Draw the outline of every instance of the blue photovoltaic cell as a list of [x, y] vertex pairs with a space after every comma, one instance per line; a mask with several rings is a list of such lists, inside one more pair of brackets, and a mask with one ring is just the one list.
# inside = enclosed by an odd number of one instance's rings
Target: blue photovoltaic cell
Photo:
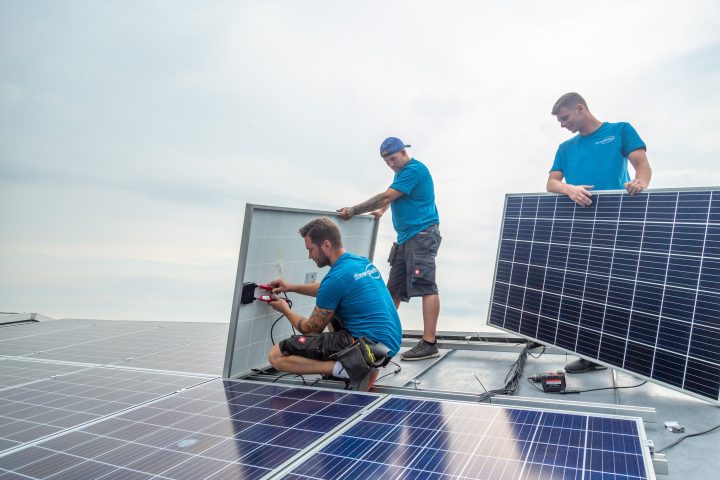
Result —
[[0, 453], [28, 442], [37, 440], [132, 407], [138, 404], [154, 400], [205, 381], [203, 378], [155, 372], [141, 372], [97, 367], [80, 371], [3, 389], [0, 401]]
[[284, 479], [353, 479], [360, 478], [447, 479], [456, 478], [481, 479], [504, 478], [541, 479], [614, 479], [631, 480], [649, 478], [646, 468], [646, 456], [642, 448], [638, 420], [516, 409], [477, 404], [392, 398], [362, 418], [295, 468]]
[[544, 194], [507, 196], [488, 322], [490, 324], [648, 378], [718, 403], [720, 389], [720, 190], [651, 191], [632, 196], [626, 194], [595, 192], [591, 207], [579, 207], [566, 196]]
[[376, 400], [377, 395], [288, 387], [241, 381], [223, 381], [218, 379], [96, 423], [77, 429], [35, 445], [0, 457], [0, 478], [6, 470], [8, 478], [57, 479], [102, 478], [109, 479], [146, 479], [157, 475], [164, 479], [257, 479], [263, 477], [310, 446]]

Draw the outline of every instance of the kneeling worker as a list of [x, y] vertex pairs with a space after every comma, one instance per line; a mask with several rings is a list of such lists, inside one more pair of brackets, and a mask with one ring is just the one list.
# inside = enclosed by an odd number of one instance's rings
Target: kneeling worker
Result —
[[[400, 348], [402, 333], [400, 321], [392, 299], [378, 270], [368, 259], [344, 251], [339, 227], [330, 218], [323, 217], [313, 220], [299, 230], [311, 258], [320, 268], [330, 265], [330, 270], [320, 283], [292, 285], [279, 280], [272, 281], [273, 293], [292, 292], [316, 297], [316, 304], [309, 318], [305, 318], [291, 310], [283, 298], [270, 302], [270, 306], [287, 317], [291, 324], [302, 335], [294, 335], [274, 346], [269, 355], [270, 364], [280, 371], [299, 374], [321, 374], [347, 380], [349, 387], [355, 390], [368, 390], [377, 377], [378, 367], [386, 365]], [[323, 333], [327, 325], [331, 331]]]

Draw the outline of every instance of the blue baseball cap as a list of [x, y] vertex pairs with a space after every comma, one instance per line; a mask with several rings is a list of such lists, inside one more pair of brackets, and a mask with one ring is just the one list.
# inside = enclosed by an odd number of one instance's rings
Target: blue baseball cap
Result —
[[407, 145], [397, 137], [387, 137], [382, 143], [380, 147], [380, 153], [382, 157], [388, 156], [398, 152], [404, 149], [404, 148], [411, 147], [411, 145]]

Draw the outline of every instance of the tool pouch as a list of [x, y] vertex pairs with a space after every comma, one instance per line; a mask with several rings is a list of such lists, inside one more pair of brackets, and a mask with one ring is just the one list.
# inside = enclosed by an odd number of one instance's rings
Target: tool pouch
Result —
[[388, 258], [388, 262], [391, 266], [392, 265], [396, 255], [397, 255], [398, 245], [397, 243], [393, 243], [392, 248], [391, 246], [390, 253]]
[[383, 367], [389, 363], [390, 357], [387, 355], [389, 351], [386, 346], [381, 343], [376, 343], [372, 342], [363, 336], [362, 338], [356, 340], [349, 346], [341, 351], [330, 356], [330, 359], [336, 360], [340, 362], [347, 372], [351, 379], [363, 378], [366, 375], [373, 369]]
[[341, 363], [351, 380], [361, 379], [367, 375], [372, 369], [368, 361], [368, 357], [369, 351], [366, 344], [360, 338], [343, 350], [337, 353], [333, 354], [330, 358]]
[[339, 361], [352, 379], [361, 378], [368, 374], [374, 368], [380, 368], [390, 363], [389, 351], [387, 347], [381, 343], [375, 343], [363, 337], [355, 341], [348, 347], [330, 356], [330, 359]]

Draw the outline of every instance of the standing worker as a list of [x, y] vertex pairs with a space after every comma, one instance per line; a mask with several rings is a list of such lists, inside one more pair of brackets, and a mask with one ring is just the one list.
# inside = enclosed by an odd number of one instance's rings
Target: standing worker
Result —
[[[561, 144], [558, 149], [547, 182], [547, 191], [566, 195], [580, 206], [588, 206], [592, 203], [590, 190], [626, 190], [631, 195], [639, 193], [647, 188], [651, 179], [652, 171], [646, 153], [646, 146], [635, 130], [629, 123], [623, 122], [613, 123], [601, 122], [592, 115], [585, 100], [577, 93], [572, 92], [561, 96], [554, 105], [551, 112], [557, 119], [561, 127], [578, 134]], [[567, 364], [565, 370], [569, 373], [579, 373], [606, 368], [582, 358]], [[635, 177], [631, 180], [627, 169], [628, 160], [635, 170]]]
[[397, 234], [397, 241], [393, 245], [389, 259], [391, 267], [387, 287], [397, 309], [401, 301], [408, 302], [411, 297], [422, 297], [423, 325], [423, 338], [412, 348], [401, 355], [402, 360], [421, 360], [439, 356], [435, 338], [440, 307], [440, 301], [436, 280], [436, 270], [435, 259], [442, 239], [439, 230], [439, 215], [435, 204], [434, 185], [428, 168], [422, 163], [408, 155], [406, 148], [411, 147], [395, 137], [388, 137], [381, 143], [380, 156], [395, 174], [393, 182], [387, 190], [354, 207], [345, 207], [338, 210], [342, 218], [347, 220], [358, 214], [370, 212], [377, 217], [382, 216], [388, 208], [392, 209], [393, 226]]

